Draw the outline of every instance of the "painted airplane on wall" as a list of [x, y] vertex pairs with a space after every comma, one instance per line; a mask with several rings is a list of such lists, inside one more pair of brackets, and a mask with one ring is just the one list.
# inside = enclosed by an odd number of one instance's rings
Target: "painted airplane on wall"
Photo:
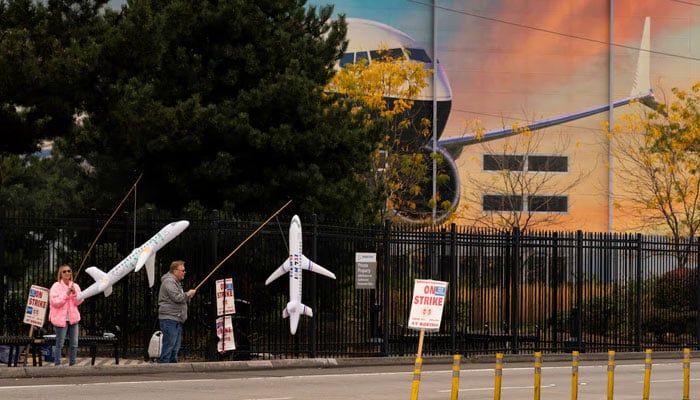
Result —
[[189, 225], [189, 221], [181, 220], [182, 221], [173, 222], [165, 226], [155, 235], [139, 247], [134, 249], [131, 253], [108, 272], [106, 274], [98, 268], [93, 266], [86, 269], [86, 272], [93, 278], [95, 282], [77, 296], [78, 299], [85, 299], [102, 292], [106, 298], [111, 294], [113, 285], [132, 271], [137, 272], [145, 265], [150, 288], [154, 285], [155, 277], [155, 259], [157, 251], [159, 250], [183, 232]]
[[[436, 121], [437, 151], [442, 155], [445, 162], [446, 173], [450, 176], [453, 183], [450, 193], [441, 193], [441, 198], [451, 200], [453, 206], [457, 205], [460, 199], [460, 189], [458, 169], [455, 160], [459, 157], [464, 146], [503, 138], [519, 134], [525, 128], [531, 131], [542, 129], [609, 111], [611, 105], [607, 104], [581, 111], [527, 124], [515, 131], [510, 128], [489, 131], [478, 137], [474, 135], [440, 139], [451, 111], [452, 99], [452, 91], [447, 75], [438, 60], [434, 61], [423, 46], [407, 34], [387, 25], [371, 20], [355, 18], [346, 18], [348, 47], [338, 64], [339, 69], [348, 64], [362, 61], [371, 63], [373, 59], [380, 58], [388, 51], [393, 60], [403, 56], [410, 60], [423, 63], [425, 67], [434, 71], [434, 79], [429, 79], [427, 86], [414, 98], [414, 109], [419, 111], [413, 120], [419, 120], [423, 118], [433, 119], [433, 98], [436, 106]], [[644, 26], [633, 87], [630, 96], [612, 103], [613, 108], [629, 104], [635, 100], [651, 107], [655, 107], [650, 77], [650, 18], [646, 17]], [[429, 137], [418, 143], [424, 146], [423, 151], [430, 154], [433, 150], [431, 137]], [[442, 218], [449, 214], [445, 213]]]
[[283, 311], [283, 318], [290, 318], [290, 333], [294, 335], [297, 329], [300, 315], [305, 315], [309, 317], [313, 317], [313, 313], [312, 309], [302, 303], [302, 271], [306, 270], [326, 276], [336, 280], [336, 275], [310, 260], [302, 253], [302, 236], [301, 223], [298, 216], [294, 215], [291, 222], [289, 230], [289, 258], [266, 279], [265, 286], [286, 273], [289, 277], [289, 301]]

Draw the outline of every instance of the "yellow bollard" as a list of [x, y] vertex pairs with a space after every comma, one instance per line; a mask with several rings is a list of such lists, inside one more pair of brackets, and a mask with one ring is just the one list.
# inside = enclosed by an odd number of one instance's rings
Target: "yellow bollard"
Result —
[[411, 400], [417, 400], [419, 391], [422, 363], [422, 358], [417, 356], [415, 363], [414, 370], [414, 374], [413, 378], [411, 396]]
[[651, 356], [652, 350], [647, 348], [646, 353], [645, 366], [644, 383], [643, 396], [643, 400], [649, 400], [650, 383], [651, 369], [652, 369]]
[[690, 370], [690, 349], [686, 348], [684, 349], [683, 370], [684, 381], [683, 388], [683, 395], [682, 400], [689, 400], [689, 392]]
[[571, 395], [571, 400], [577, 400], [578, 389], [579, 355], [579, 351], [572, 351], [572, 372]]
[[535, 372], [534, 381], [534, 400], [540, 400], [541, 390], [541, 352], [535, 352], [535, 363], [534, 368]]
[[494, 391], [494, 400], [501, 400], [501, 393], [502, 373], [503, 353], [497, 353], [496, 356], [495, 380]]
[[452, 380], [452, 385], [451, 400], [458, 400], [459, 390], [460, 366], [461, 356], [458, 354], [453, 355]]
[[608, 363], [607, 372], [608, 376], [607, 397], [608, 400], [613, 400], [614, 384], [614, 372], [615, 364], [614, 359], [615, 351], [609, 349], [608, 354]]

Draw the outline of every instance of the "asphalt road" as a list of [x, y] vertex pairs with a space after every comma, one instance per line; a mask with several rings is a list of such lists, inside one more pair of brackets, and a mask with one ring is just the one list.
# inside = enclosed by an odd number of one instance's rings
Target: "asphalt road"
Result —
[[[307, 366], [300, 369], [291, 364], [284, 367], [264, 368], [199, 368], [195, 371], [181, 364], [176, 370], [162, 365], [141, 366], [130, 373], [102, 373], [94, 367], [48, 367], [57, 372], [49, 376], [26, 378], [9, 377], [0, 370], [0, 399], [159, 399], [167, 400], [196, 399], [261, 400], [410, 399], [413, 380], [413, 364], [380, 365], [358, 362], [348, 366], [337, 365]], [[681, 359], [661, 359], [653, 362], [649, 381], [650, 399], [682, 399], [683, 387], [683, 371]], [[494, 363], [468, 363], [460, 366], [458, 399], [494, 399]], [[452, 399], [452, 366], [449, 358], [440, 362], [423, 364], [418, 397], [423, 400]], [[642, 399], [644, 387], [644, 359], [616, 361], [613, 382], [615, 400]], [[534, 399], [534, 368], [531, 362], [504, 362], [501, 399]], [[571, 366], [569, 361], [545, 361], [542, 366], [541, 385], [541, 399], [571, 399]], [[608, 376], [606, 360], [581, 361], [579, 372], [578, 400], [607, 399]], [[690, 398], [700, 398], [700, 378], [692, 378], [700, 363], [691, 363]]]

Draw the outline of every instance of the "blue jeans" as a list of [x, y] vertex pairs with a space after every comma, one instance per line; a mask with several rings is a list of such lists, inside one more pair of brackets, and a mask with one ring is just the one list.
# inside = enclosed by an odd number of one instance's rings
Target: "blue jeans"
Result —
[[159, 363], [178, 363], [178, 353], [181, 345], [182, 323], [173, 320], [165, 319], [160, 319], [159, 322], [160, 328], [162, 332], [162, 343], [161, 352], [159, 360]]
[[66, 336], [68, 333], [69, 341], [69, 365], [71, 366], [75, 365], [77, 356], [78, 342], [79, 328], [78, 323], [70, 324], [67, 322], [65, 327], [61, 327], [53, 326], [56, 334], [56, 342], [53, 350], [54, 356], [54, 365], [61, 365], [61, 351], [63, 347]]

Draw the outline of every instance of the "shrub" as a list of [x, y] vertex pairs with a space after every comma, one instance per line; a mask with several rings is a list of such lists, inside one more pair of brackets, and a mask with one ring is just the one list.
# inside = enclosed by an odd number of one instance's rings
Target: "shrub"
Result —
[[646, 312], [642, 318], [642, 332], [648, 332], [653, 333], [658, 343], [662, 343], [664, 334], [669, 333], [677, 335], [688, 334], [695, 334], [695, 323], [697, 315], [697, 311], [678, 311], [667, 309], [653, 309]]
[[661, 276], [657, 281], [653, 297], [654, 301], [654, 305], [660, 308], [672, 308], [676, 310], [697, 310], [697, 287], [696, 285], [697, 273], [696, 269], [692, 269], [685, 267], [681, 267], [668, 272]]

